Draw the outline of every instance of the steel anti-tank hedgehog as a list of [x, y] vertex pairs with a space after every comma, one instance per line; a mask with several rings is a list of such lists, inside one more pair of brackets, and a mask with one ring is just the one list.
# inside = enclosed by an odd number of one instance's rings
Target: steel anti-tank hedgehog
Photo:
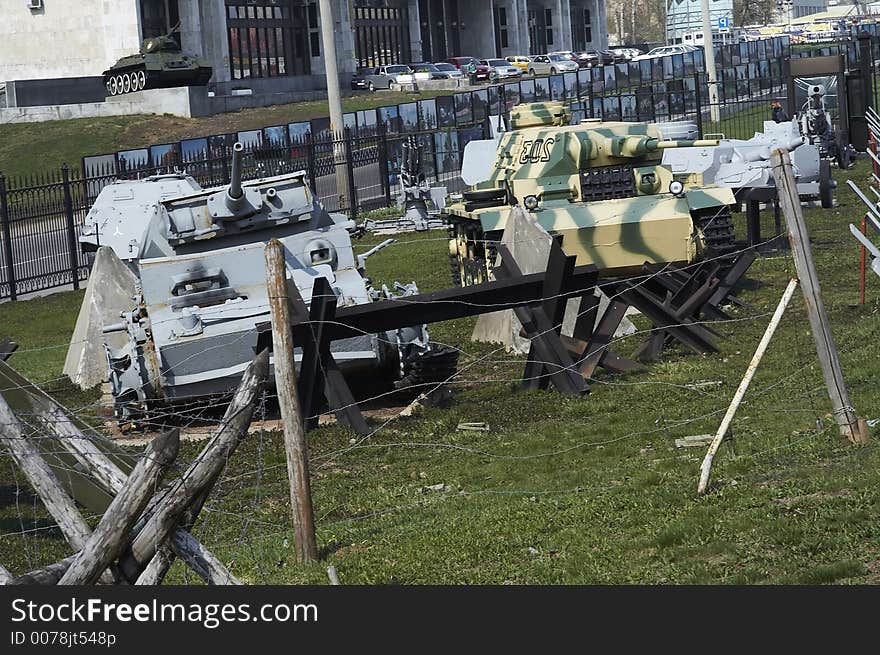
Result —
[[[454, 283], [464, 285], [486, 281], [495, 257], [493, 244], [500, 240], [511, 207], [519, 203], [547, 232], [564, 235], [567, 253], [577, 256], [577, 265], [595, 264], [604, 278], [629, 274], [648, 264], [687, 264], [704, 258], [709, 250], [721, 255], [734, 249], [730, 207], [736, 201], [730, 188], [696, 185], [689, 174], [677, 175], [660, 163], [665, 148], [718, 145], [716, 140], [665, 141], [658, 124], [586, 120], [571, 126], [569, 110], [560, 102], [521, 104], [511, 111], [511, 130], [501, 135], [492, 161], [484, 154], [485, 162], [468, 161], [467, 149], [463, 169], [486, 171], [482, 178], [444, 211], [449, 225], [451, 266]], [[488, 152], [477, 145], [474, 152]]]

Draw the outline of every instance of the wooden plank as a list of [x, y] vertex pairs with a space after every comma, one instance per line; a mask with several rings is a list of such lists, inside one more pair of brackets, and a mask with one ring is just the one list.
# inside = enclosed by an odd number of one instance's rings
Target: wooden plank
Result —
[[59, 582], [62, 585], [78, 585], [95, 584], [103, 570], [119, 557], [131, 539], [131, 530], [150, 499], [167, 467], [175, 460], [179, 449], [179, 429], [174, 429], [154, 439], [146, 448], [142, 457], [135, 466], [123, 487], [113, 500], [96, 527]]
[[302, 562], [314, 562], [318, 557], [311, 497], [305, 429], [299, 401], [294, 356], [294, 346], [286, 278], [286, 266], [284, 256], [284, 248], [280, 241], [274, 239], [268, 243], [265, 251], [267, 286], [270, 303], [276, 389], [284, 430], [285, 451], [290, 488], [290, 497], [293, 516], [295, 539], [298, 560]]
[[[508, 278], [466, 287], [454, 288], [391, 300], [383, 300], [339, 309], [333, 324], [326, 327], [330, 341], [402, 328], [473, 316], [492, 311], [501, 311], [525, 304], [541, 302], [546, 272], [521, 276], [515, 275]], [[565, 281], [561, 296], [566, 299], [581, 296], [595, 287], [598, 271], [594, 265], [576, 267], [574, 273]], [[272, 335], [271, 322], [257, 324], [259, 336], [258, 348], [269, 347]], [[299, 344], [307, 336], [308, 324], [296, 316], [292, 316], [294, 339]]]
[[771, 155], [772, 168], [778, 191], [778, 195], [787, 227], [789, 240], [807, 310], [819, 360], [832, 405], [833, 413], [841, 434], [854, 443], [868, 441], [867, 430], [862, 430], [856, 413], [850, 402], [849, 392], [843, 376], [834, 338], [822, 300], [818, 275], [815, 269], [807, 228], [805, 223], [788, 152], [777, 148]]

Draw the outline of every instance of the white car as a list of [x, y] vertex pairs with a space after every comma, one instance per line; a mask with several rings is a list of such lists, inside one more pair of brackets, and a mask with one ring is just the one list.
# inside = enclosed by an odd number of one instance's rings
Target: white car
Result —
[[639, 61], [645, 59], [651, 59], [657, 57], [677, 54], [681, 54], [698, 50], [699, 48], [693, 46], [683, 45], [672, 45], [655, 48], [644, 54], [635, 57], [630, 61]]
[[545, 55], [538, 55], [533, 58], [528, 71], [529, 75], [552, 75], [564, 72], [577, 71], [579, 67], [577, 62], [563, 55], [557, 54], [549, 54]]
[[522, 76], [522, 71], [519, 67], [515, 66], [505, 59], [495, 58], [493, 59], [484, 59], [480, 60], [480, 63], [488, 67], [496, 72], [499, 78], [518, 78]]

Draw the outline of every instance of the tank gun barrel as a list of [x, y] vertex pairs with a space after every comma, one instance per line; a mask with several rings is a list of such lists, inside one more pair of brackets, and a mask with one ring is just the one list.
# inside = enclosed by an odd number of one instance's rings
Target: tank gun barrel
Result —
[[684, 140], [664, 140], [644, 135], [631, 135], [616, 138], [612, 144], [612, 154], [617, 156], [637, 158], [659, 150], [673, 148], [718, 146], [721, 141], [714, 139]]
[[656, 148], [660, 149], [694, 147], [714, 147], [720, 145], [720, 139], [697, 139], [695, 140], [661, 141], [658, 141]]
[[243, 197], [243, 193], [241, 184], [242, 180], [242, 162], [243, 144], [237, 141], [232, 148], [232, 156], [230, 181], [227, 192], [227, 205], [233, 210], [238, 207]]

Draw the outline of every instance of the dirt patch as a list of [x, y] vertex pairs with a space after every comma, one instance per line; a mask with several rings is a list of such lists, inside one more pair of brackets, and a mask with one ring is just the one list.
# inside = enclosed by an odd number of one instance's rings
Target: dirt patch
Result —
[[770, 501], [787, 509], [791, 509], [798, 505], [814, 501], [822, 501], [835, 498], [848, 497], [852, 497], [852, 491], [847, 489], [834, 492], [817, 492], [805, 495], [775, 498]]

